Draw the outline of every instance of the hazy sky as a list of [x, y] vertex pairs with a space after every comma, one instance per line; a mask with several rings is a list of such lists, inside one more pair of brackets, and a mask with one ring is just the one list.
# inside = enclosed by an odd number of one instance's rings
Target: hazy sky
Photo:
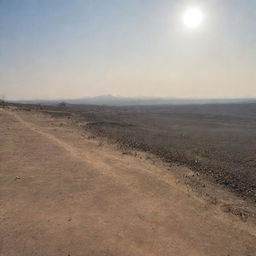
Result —
[[[0, 94], [10, 99], [53, 98], [71, 98], [109, 94], [123, 96], [206, 97], [256, 97], [256, 0], [206, 0], [202, 1], [164, 0], [0, 0]], [[188, 6], [200, 6], [204, 16], [204, 22], [196, 29], [188, 29], [182, 22], [182, 15]]]

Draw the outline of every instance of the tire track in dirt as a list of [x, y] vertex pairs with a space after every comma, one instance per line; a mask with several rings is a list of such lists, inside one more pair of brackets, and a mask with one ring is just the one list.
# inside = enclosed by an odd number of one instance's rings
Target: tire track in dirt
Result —
[[21, 123], [26, 127], [31, 130], [45, 137], [50, 140], [64, 149], [74, 157], [77, 157], [78, 159], [78, 151], [75, 149], [70, 145], [59, 139], [53, 135], [49, 133], [43, 131], [37, 127], [33, 124], [22, 119], [18, 114], [13, 112], [10, 112], [8, 113], [15, 117], [15, 119]]
[[49, 133], [44, 131], [32, 123], [26, 121], [16, 113], [14, 112], [9, 112], [10, 116], [11, 115], [18, 121], [26, 127], [32, 131], [35, 132], [44, 137], [66, 151], [70, 156], [82, 162], [88, 163], [98, 171], [99, 171], [108, 176], [120, 178], [120, 176], [113, 172], [110, 173], [111, 169], [109, 165], [101, 161], [97, 161], [98, 159], [96, 155], [91, 155], [89, 156], [79, 149], [76, 148], [60, 139], [53, 135]]
[[[99, 154], [87, 152], [86, 153], [79, 149], [74, 147], [71, 145], [58, 138], [54, 135], [44, 131], [33, 123], [26, 121], [19, 115], [15, 112], [7, 112], [11, 115], [18, 121], [26, 127], [32, 131], [37, 133], [42, 136], [43, 136], [58, 146], [63, 149], [73, 157], [80, 161], [88, 163], [92, 166], [98, 171], [100, 171], [105, 174], [111, 176], [118, 178], [123, 177], [120, 175], [115, 171], [113, 171], [113, 166], [103, 161], [103, 157]], [[155, 177], [163, 182], [167, 184], [175, 187], [180, 190], [187, 194], [187, 187], [181, 188], [181, 186], [177, 186], [176, 180], [175, 180], [169, 175], [163, 177], [156, 172], [154, 173], [150, 170], [146, 168], [141, 168], [140, 166], [136, 169], [143, 172], [145, 172], [150, 175]], [[119, 158], [112, 154], [111, 157], [115, 161], [117, 166], [119, 171], [122, 171], [123, 169], [127, 169], [127, 165], [121, 163]], [[124, 181], [124, 185], [128, 183]], [[128, 175], [130, 173], [125, 173]]]

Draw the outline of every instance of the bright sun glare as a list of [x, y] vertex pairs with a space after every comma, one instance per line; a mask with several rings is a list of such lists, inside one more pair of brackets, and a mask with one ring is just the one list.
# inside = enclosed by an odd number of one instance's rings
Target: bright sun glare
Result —
[[184, 12], [183, 17], [183, 23], [184, 23], [186, 27], [191, 28], [197, 28], [202, 23], [203, 19], [203, 15], [202, 10], [198, 7], [191, 7], [193, 8], [189, 8]]

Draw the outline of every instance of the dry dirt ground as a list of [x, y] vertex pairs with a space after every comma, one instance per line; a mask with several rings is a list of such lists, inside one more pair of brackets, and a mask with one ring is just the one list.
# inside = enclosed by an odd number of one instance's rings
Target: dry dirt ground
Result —
[[[208, 256], [256, 256], [256, 232], [255, 223], [241, 220], [236, 216], [223, 212], [217, 205], [211, 204], [190, 191], [177, 180], [172, 172], [160, 161], [153, 163], [145, 158], [123, 153], [110, 146], [89, 137], [69, 124], [38, 113], [9, 110], [0, 110], [0, 197], [0, 256], [7, 256], [63, 256], [129, 256], [173, 255]], [[175, 165], [171, 168], [182, 168]]]

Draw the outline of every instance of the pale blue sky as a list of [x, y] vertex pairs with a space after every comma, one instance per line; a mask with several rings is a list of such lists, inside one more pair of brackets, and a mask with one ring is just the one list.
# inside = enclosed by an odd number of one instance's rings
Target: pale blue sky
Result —
[[[71, 98], [109, 94], [122, 96], [205, 97], [256, 97], [256, 0], [206, 0], [202, 1], [152, 0], [8, 0], [0, 0], [0, 94], [10, 99], [55, 98]], [[184, 25], [181, 18], [184, 11], [189, 6], [201, 6], [205, 17], [203, 24], [195, 30], [188, 29]]]

